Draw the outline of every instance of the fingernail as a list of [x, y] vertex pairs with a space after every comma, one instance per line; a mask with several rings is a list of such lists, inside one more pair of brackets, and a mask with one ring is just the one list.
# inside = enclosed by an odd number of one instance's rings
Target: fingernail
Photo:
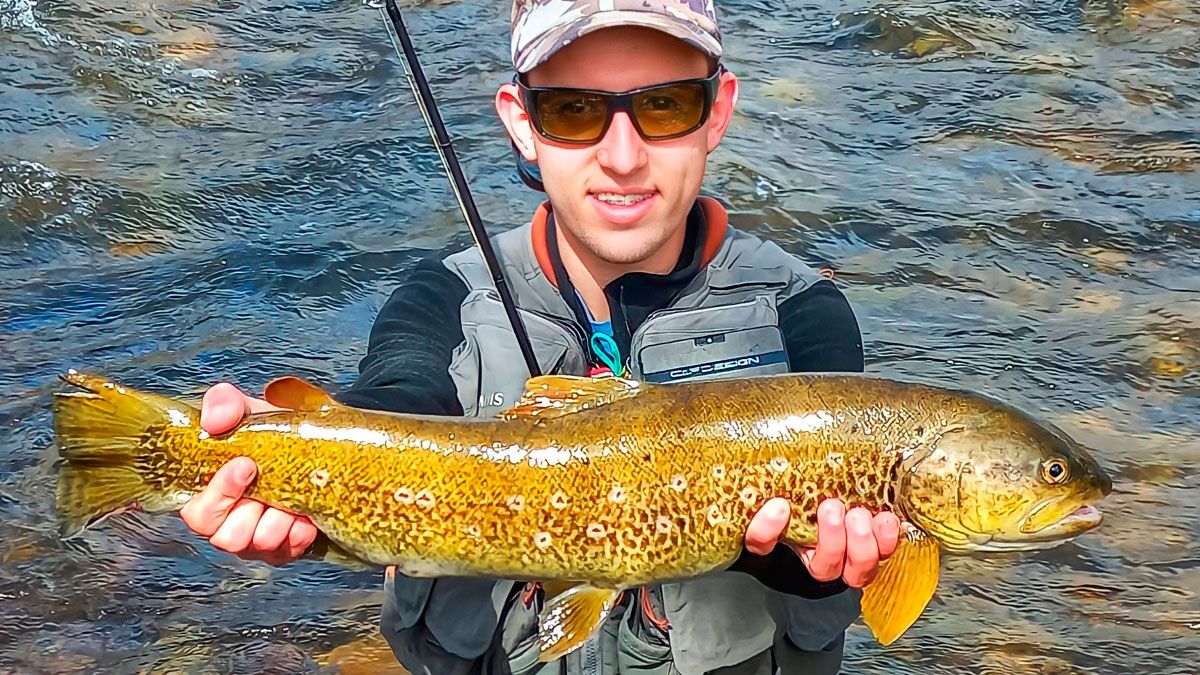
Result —
[[245, 460], [238, 462], [234, 472], [235, 479], [242, 485], [248, 485], [253, 478], [256, 468], [252, 462]]

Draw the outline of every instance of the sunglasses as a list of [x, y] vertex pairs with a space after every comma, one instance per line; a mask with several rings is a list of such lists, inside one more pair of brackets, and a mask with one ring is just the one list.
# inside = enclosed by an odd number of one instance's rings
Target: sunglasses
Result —
[[648, 141], [666, 140], [685, 136], [700, 128], [709, 117], [724, 67], [720, 67], [709, 77], [674, 81], [618, 93], [562, 87], [529, 87], [521, 78], [517, 78], [527, 113], [537, 133], [547, 139], [566, 144], [591, 144], [601, 139], [607, 131], [617, 110], [626, 112], [641, 137]]

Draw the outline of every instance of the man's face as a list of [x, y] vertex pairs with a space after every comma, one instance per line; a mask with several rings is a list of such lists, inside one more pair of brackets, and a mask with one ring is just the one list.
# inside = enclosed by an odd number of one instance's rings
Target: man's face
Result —
[[[625, 112], [617, 112], [604, 137], [590, 145], [561, 144], [538, 135], [532, 128], [515, 85], [504, 85], [497, 96], [497, 108], [514, 141], [526, 158], [537, 163], [557, 221], [567, 235], [589, 253], [610, 264], [635, 264], [647, 259], [680, 231], [699, 192], [708, 153], [718, 145], [728, 124], [736, 97], [736, 79], [729, 73], [723, 75], [711, 116], [703, 126], [685, 137], [662, 141], [644, 141]], [[630, 26], [600, 30], [574, 41], [527, 75], [529, 85], [535, 87], [557, 86], [619, 92], [676, 80], [710, 76], [710, 63], [703, 53], [658, 31]]]

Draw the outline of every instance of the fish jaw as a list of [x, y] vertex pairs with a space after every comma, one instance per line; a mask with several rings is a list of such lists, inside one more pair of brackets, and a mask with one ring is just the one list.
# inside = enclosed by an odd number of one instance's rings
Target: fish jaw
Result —
[[1103, 520], [1103, 512], [1091, 505], [1084, 505], [1071, 512], [1049, 525], [1029, 534], [1010, 535], [1001, 533], [987, 538], [975, 538], [967, 545], [963, 547], [964, 551], [976, 553], [1022, 552], [1043, 550], [1055, 547], [1099, 526]]

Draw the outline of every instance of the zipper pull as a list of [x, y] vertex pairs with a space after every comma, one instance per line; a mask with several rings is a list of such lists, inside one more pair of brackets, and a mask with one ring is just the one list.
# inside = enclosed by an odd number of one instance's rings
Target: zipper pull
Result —
[[618, 345], [612, 337], [604, 333], [594, 333], [590, 339], [590, 347], [599, 360], [617, 377], [626, 377], [626, 372], [622, 365], [622, 361]]

